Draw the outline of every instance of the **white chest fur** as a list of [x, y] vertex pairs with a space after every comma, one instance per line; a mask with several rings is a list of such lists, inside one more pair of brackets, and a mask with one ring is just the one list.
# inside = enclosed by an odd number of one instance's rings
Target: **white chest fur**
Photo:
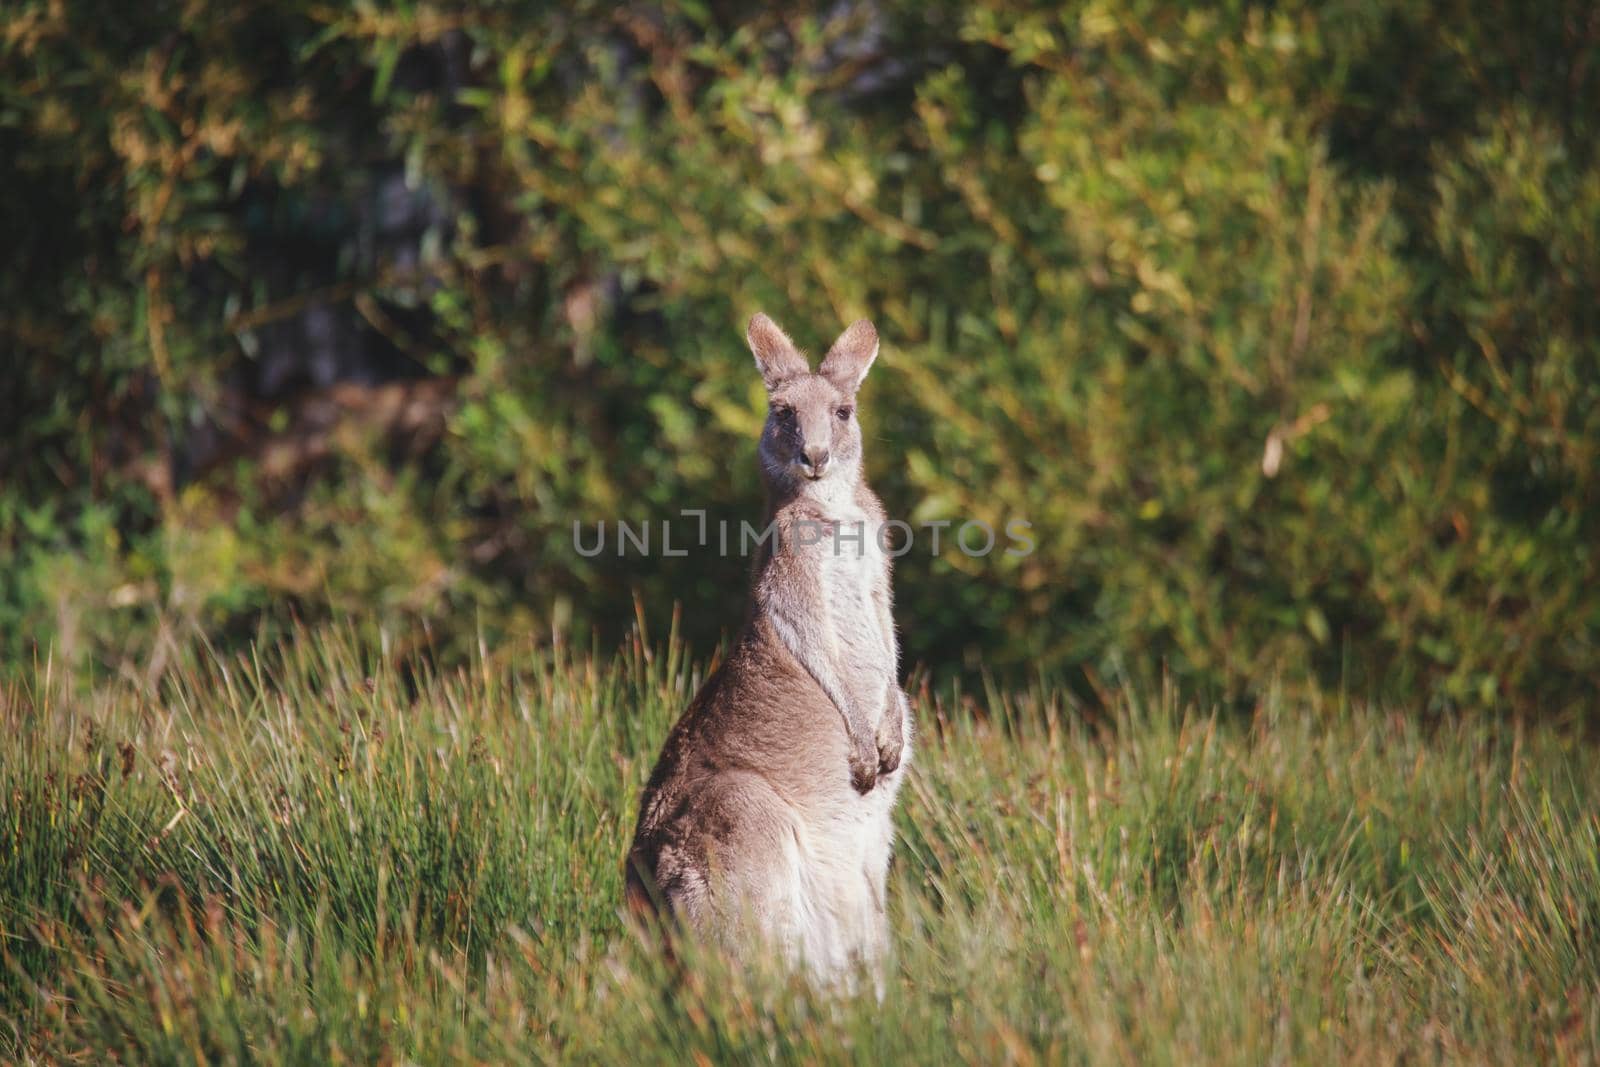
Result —
[[860, 509], [850, 507], [828, 522], [828, 536], [819, 547], [829, 619], [836, 640], [858, 660], [877, 660], [875, 665], [886, 672], [893, 672], [892, 651], [882, 632], [883, 618], [875, 599], [886, 594], [887, 579], [884, 554], [878, 542], [878, 529]]

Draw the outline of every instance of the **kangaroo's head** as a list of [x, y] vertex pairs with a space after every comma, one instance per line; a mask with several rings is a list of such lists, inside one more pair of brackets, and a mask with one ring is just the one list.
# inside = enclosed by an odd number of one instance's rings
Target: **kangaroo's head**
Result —
[[879, 349], [878, 336], [872, 323], [864, 319], [852, 323], [833, 344], [816, 373], [786, 334], [765, 314], [756, 314], [749, 325], [746, 337], [768, 391], [769, 409], [759, 448], [764, 476], [775, 489], [788, 489], [837, 480], [852, 483], [860, 478], [862, 441], [856, 414], [856, 393]]

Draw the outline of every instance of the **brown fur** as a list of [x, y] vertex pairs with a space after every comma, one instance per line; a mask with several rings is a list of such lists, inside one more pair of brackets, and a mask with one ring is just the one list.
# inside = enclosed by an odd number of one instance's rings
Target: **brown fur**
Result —
[[883, 902], [891, 830], [889, 820], [907, 742], [909, 708], [896, 680], [897, 645], [890, 612], [888, 558], [880, 552], [839, 559], [835, 542], [805, 546], [806, 524], [867, 522], [863, 537], [873, 538], [885, 512], [861, 476], [861, 436], [854, 415], [855, 391], [877, 351], [876, 332], [864, 320], [845, 331], [815, 375], [775, 324], [758, 315], [749, 328], [750, 346], [768, 388], [771, 407], [759, 450], [769, 495], [765, 519], [776, 522], [779, 537], [756, 553], [746, 622], [728, 658], [705, 683], [669, 735], [644, 793], [628, 865], [627, 904], [640, 917], [662, 911], [743, 951], [755, 940], [775, 941], [822, 973], [835, 976], [852, 961], [877, 960], [886, 942]]

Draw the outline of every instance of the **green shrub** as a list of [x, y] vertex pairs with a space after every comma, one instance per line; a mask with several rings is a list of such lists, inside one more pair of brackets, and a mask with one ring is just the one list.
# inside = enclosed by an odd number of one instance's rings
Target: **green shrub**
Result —
[[744, 317], [763, 307], [817, 350], [851, 317], [873, 315], [887, 344], [864, 398], [873, 484], [907, 520], [1031, 521], [1038, 551], [1024, 557], [912, 551], [898, 568], [907, 655], [940, 673], [1052, 671], [1090, 696], [1116, 674], [1168, 671], [1220, 697], [1252, 701], [1269, 678], [1461, 705], [1559, 713], [1591, 705], [1600, 668], [1595, 458], [1600, 389], [1600, 169], [1595, 160], [1600, 38], [1583, 4], [1445, 12], [1404, 0], [1277, 6], [1076, 3], [1062, 8], [884, 3], [775, 14], [683, 3], [656, 8], [273, 4], [112, 6], [38, 1], [15, 6], [0, 40], [0, 216], [17, 247], [0, 289], [17, 409], [0, 456], [10, 474], [0, 486], [0, 637], [12, 659], [48, 642], [72, 663], [141, 664], [175, 627], [230, 640], [287, 622], [377, 608], [390, 630], [449, 654], [510, 631], [622, 626], [685, 606], [686, 633], [704, 645], [737, 623], [745, 566], [741, 559], [578, 556], [572, 522], [667, 520], [687, 505], [730, 520], [754, 517], [760, 391], [739, 338]]

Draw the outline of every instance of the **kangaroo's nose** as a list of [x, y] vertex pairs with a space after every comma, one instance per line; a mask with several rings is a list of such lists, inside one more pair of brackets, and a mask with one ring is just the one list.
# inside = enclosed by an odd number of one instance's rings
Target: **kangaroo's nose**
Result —
[[830, 454], [828, 449], [823, 447], [807, 447], [804, 452], [807, 465], [819, 475], [829, 462]]

